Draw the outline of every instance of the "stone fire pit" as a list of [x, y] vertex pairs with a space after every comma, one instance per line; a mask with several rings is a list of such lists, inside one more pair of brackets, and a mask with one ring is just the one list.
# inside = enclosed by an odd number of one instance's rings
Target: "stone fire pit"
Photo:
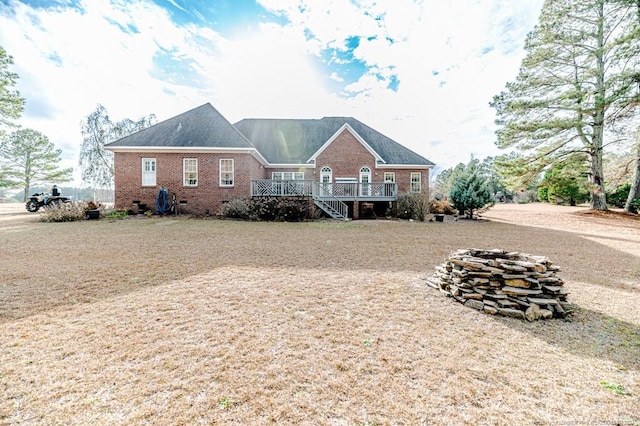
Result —
[[564, 281], [556, 274], [561, 270], [546, 257], [500, 250], [461, 249], [453, 252], [443, 264], [437, 267], [433, 277], [426, 279], [429, 285], [466, 306], [492, 314], [496, 314], [534, 321], [539, 319], [564, 318], [572, 312], [573, 306], [567, 302], [568, 293], [564, 286]]

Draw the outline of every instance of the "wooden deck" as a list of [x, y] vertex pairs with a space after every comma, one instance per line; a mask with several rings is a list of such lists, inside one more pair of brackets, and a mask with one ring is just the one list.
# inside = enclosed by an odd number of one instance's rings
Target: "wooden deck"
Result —
[[270, 196], [281, 197], [285, 196], [290, 197], [311, 197], [317, 200], [328, 199], [338, 199], [342, 201], [367, 201], [371, 202], [380, 201], [395, 201], [397, 198], [397, 184], [390, 182], [354, 183], [320, 183], [310, 180], [299, 180], [279, 181], [264, 179], [266, 180], [251, 180], [251, 196], [255, 197]]

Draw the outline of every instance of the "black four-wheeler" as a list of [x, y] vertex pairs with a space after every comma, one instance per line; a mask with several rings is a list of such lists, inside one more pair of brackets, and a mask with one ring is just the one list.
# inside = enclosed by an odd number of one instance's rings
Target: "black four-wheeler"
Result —
[[48, 196], [44, 193], [34, 193], [29, 199], [26, 204], [27, 211], [32, 212], [37, 212], [40, 207], [53, 205], [58, 204], [67, 203], [71, 201], [69, 197], [57, 196]]

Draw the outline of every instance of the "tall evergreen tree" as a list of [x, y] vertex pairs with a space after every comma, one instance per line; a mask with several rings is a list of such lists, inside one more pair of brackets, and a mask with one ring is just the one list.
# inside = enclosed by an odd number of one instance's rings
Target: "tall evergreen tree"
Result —
[[31, 186], [65, 182], [71, 181], [73, 172], [72, 168], [63, 169], [58, 166], [61, 160], [61, 150], [55, 148], [54, 144], [50, 142], [46, 136], [36, 130], [28, 129], [20, 129], [13, 132], [0, 143], [0, 167], [6, 186], [15, 188], [24, 187], [24, 201], [27, 200]]
[[439, 195], [448, 196], [451, 190], [454, 181], [457, 176], [462, 173], [466, 164], [460, 163], [453, 168], [443, 170], [436, 176], [434, 184], [434, 194]]
[[[485, 180], [488, 188], [492, 194], [500, 194], [504, 197], [510, 198], [510, 191], [503, 181], [503, 179], [497, 168], [497, 163], [500, 158], [490, 157], [486, 157], [483, 161], [477, 163], [478, 174]], [[435, 193], [448, 196], [455, 182], [460, 176], [464, 174], [468, 166], [463, 163], [460, 163], [453, 168], [443, 170], [435, 177], [434, 188]], [[472, 156], [472, 161], [474, 161]]]
[[20, 95], [18, 91], [12, 88], [17, 83], [18, 75], [9, 70], [9, 66], [13, 64], [13, 59], [0, 45], [0, 137], [3, 133], [2, 128], [12, 124], [11, 120], [17, 120], [24, 109], [25, 100]]
[[497, 145], [502, 148], [515, 148], [526, 155], [520, 159], [519, 169], [537, 176], [548, 165], [563, 162], [574, 153], [581, 152], [587, 155], [589, 166], [588, 177], [591, 209], [606, 210], [603, 169], [603, 152], [607, 146], [604, 129], [637, 97], [635, 77], [640, 61], [639, 27], [634, 6], [605, 0], [545, 0], [538, 26], [528, 35], [525, 46], [526, 54], [516, 80], [507, 84], [505, 91], [495, 97], [491, 104], [497, 111]]
[[[634, 162], [635, 160], [635, 165], [632, 182], [630, 188], [624, 208], [625, 211], [630, 212], [636, 208], [633, 205], [635, 199], [640, 199], [640, 126], [637, 127], [636, 134], [636, 148]], [[640, 23], [640, 0], [612, 0], [628, 4], [635, 6], [637, 22]], [[639, 94], [640, 92], [640, 70], [635, 77], [638, 86], [637, 88]], [[638, 103], [637, 101], [634, 105], [635, 109], [637, 109]]]
[[624, 207], [624, 211], [630, 212], [634, 209], [633, 204], [635, 199], [640, 199], [640, 125], [636, 132], [636, 138], [637, 138], [635, 154], [634, 163], [635, 166], [632, 180]]
[[538, 197], [540, 201], [545, 201], [550, 203], [575, 205], [586, 201], [588, 198], [587, 181], [583, 178], [587, 171], [585, 156], [580, 154], [576, 154], [570, 158], [564, 163], [555, 165], [545, 172], [544, 176], [538, 188]]
[[104, 106], [98, 105], [95, 111], [81, 121], [81, 130], [83, 137], [79, 161], [81, 168], [83, 181], [90, 183], [95, 188], [113, 188], [114, 164], [113, 153], [105, 149], [105, 145], [133, 133], [143, 129], [155, 123], [156, 119], [153, 114], [135, 121], [126, 118], [115, 123], [110, 120], [107, 110]]

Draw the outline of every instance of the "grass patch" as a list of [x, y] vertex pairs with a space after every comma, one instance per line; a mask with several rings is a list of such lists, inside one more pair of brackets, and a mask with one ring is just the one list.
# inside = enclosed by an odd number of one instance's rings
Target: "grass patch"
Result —
[[223, 409], [227, 409], [231, 407], [233, 405], [233, 401], [229, 398], [227, 397], [219, 400], [217, 404], [219, 408]]
[[616, 384], [611, 383], [606, 381], [603, 381], [599, 383], [603, 388], [613, 392], [618, 395], [620, 395], [627, 396], [632, 394], [623, 387], [623, 386]]

